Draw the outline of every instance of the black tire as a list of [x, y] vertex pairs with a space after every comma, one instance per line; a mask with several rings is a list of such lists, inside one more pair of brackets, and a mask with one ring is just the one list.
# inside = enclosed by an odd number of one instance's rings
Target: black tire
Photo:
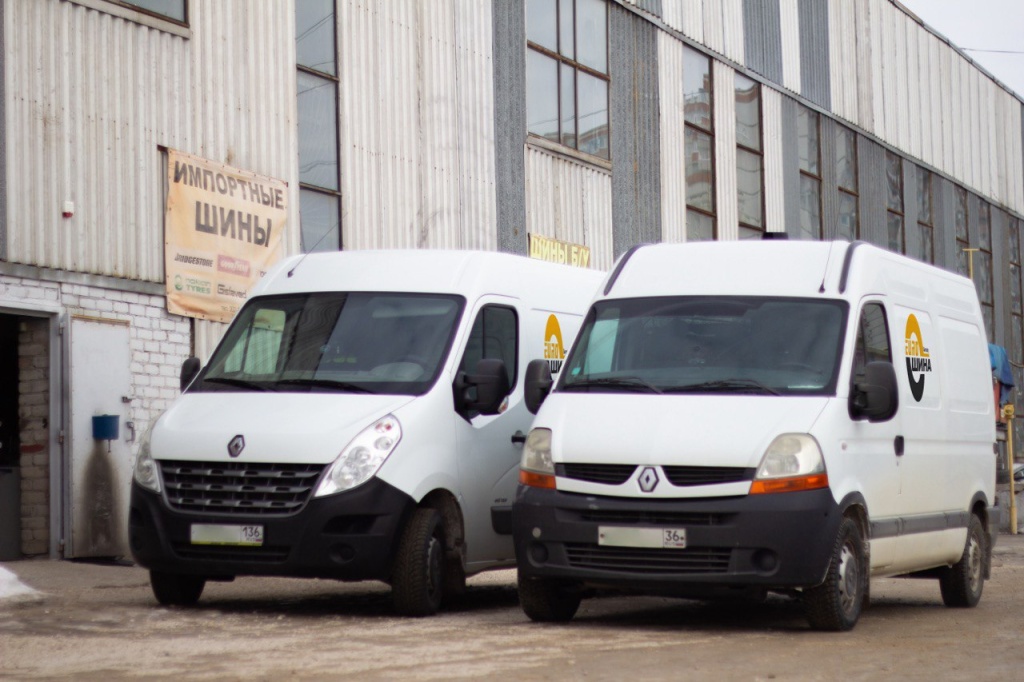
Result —
[[400, 615], [418, 617], [433, 615], [439, 610], [444, 596], [446, 558], [442, 519], [436, 509], [420, 508], [414, 512], [401, 536], [392, 576], [392, 596], [396, 610]]
[[942, 598], [947, 607], [968, 608], [976, 606], [979, 602], [983, 592], [985, 577], [985, 564], [987, 553], [987, 539], [981, 520], [972, 513], [969, 523], [967, 537], [963, 554], [957, 563], [941, 571], [939, 581]]
[[518, 578], [518, 592], [521, 608], [530, 619], [537, 622], [566, 622], [572, 619], [580, 606], [582, 595], [578, 586], [549, 578], [525, 578], [520, 574]]
[[154, 595], [160, 604], [166, 606], [192, 606], [197, 603], [204, 589], [206, 580], [202, 577], [156, 571], [150, 571], [150, 583]]
[[863, 539], [859, 527], [855, 521], [844, 517], [838, 531], [825, 581], [821, 585], [805, 590], [806, 617], [813, 629], [829, 631], [846, 631], [852, 629], [860, 616], [867, 593], [868, 576]]

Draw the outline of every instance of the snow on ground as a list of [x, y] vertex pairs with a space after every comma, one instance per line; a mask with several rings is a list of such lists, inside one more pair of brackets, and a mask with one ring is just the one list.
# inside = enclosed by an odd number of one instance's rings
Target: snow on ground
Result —
[[18, 579], [17, 575], [0, 565], [0, 602], [10, 599], [16, 599], [21, 600], [39, 598], [39, 592], [25, 585]]

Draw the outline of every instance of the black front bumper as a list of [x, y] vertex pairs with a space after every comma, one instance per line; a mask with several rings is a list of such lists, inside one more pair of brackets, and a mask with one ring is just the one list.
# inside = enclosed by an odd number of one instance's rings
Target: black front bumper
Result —
[[[353, 490], [309, 501], [300, 512], [287, 516], [190, 514], [171, 509], [162, 496], [132, 484], [129, 520], [129, 543], [134, 560], [145, 568], [176, 573], [199, 575], [214, 579], [245, 575], [328, 578], [346, 580], [389, 579], [399, 535], [415, 505], [412, 497], [375, 478]], [[191, 545], [191, 524], [261, 525], [264, 529], [264, 545], [257, 547]]]
[[[679, 499], [646, 499], [602, 497], [519, 486], [513, 510], [514, 539], [519, 571], [525, 577], [550, 577], [582, 582], [589, 585], [665, 594], [701, 594], [719, 588], [743, 588], [788, 589], [818, 585], [824, 579], [841, 518], [840, 510], [828, 489], [800, 492], [721, 498]], [[686, 529], [686, 549], [616, 547], [598, 544], [599, 526]]]

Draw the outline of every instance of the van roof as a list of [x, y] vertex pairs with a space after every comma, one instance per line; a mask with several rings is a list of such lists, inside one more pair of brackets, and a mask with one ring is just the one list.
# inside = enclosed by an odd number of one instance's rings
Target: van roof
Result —
[[592, 299], [604, 274], [598, 271], [547, 262], [512, 254], [486, 251], [409, 249], [405, 250], [358, 250], [298, 255], [283, 260], [273, 267], [253, 289], [251, 296], [320, 291], [418, 292], [458, 294], [472, 300], [486, 293], [526, 298], [541, 295], [551, 306], [560, 302], [577, 310]]
[[657, 244], [640, 247], [620, 259], [613, 270], [607, 296], [613, 298], [626, 298], [671, 295], [744, 295], [828, 297], [853, 299], [869, 293], [882, 293], [891, 289], [894, 278], [910, 286], [918, 279], [942, 280], [956, 289], [964, 290], [964, 296], [976, 299], [973, 285], [968, 278], [865, 243], [769, 240], [765, 241], [698, 242], [680, 244]]

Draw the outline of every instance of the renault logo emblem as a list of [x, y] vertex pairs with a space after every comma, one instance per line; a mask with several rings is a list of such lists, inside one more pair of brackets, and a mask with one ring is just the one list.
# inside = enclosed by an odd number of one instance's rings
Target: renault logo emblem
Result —
[[656, 471], [653, 467], [645, 467], [638, 478], [639, 485], [641, 490], [646, 493], [649, 493], [653, 491], [659, 482], [659, 478]]
[[245, 446], [245, 441], [243, 436], [240, 434], [232, 438], [227, 447], [229, 456], [235, 458], [241, 454]]

